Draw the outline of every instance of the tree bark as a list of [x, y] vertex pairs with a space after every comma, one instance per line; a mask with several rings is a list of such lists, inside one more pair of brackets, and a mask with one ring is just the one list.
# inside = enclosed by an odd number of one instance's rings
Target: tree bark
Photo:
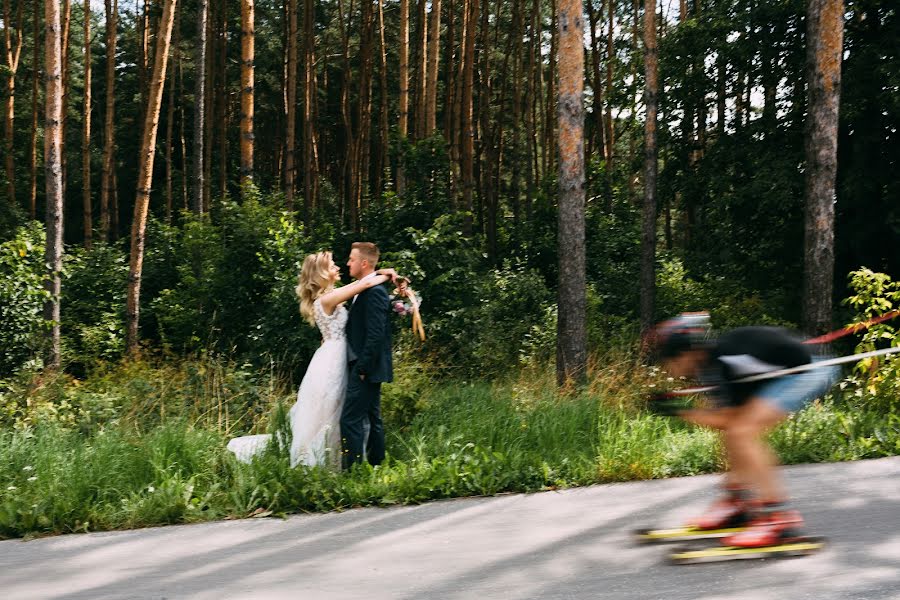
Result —
[[418, 9], [417, 52], [416, 77], [416, 127], [415, 134], [417, 140], [425, 137], [426, 117], [427, 75], [428, 45], [427, 40], [428, 30], [427, 11], [427, 0], [419, 0]]
[[832, 301], [834, 266], [834, 206], [836, 195], [837, 146], [843, 36], [843, 0], [807, 0], [807, 49], [806, 62], [808, 97], [807, 125], [805, 145], [806, 161], [806, 185], [803, 327], [808, 334], [816, 334], [830, 329], [832, 318]]
[[586, 378], [587, 357], [586, 340], [586, 267], [585, 244], [585, 193], [583, 85], [584, 72], [583, 17], [581, 0], [559, 0], [557, 19], [559, 35], [559, 96], [558, 100], [559, 196], [558, 234], [559, 256], [559, 281], [557, 347], [557, 383], [562, 386], [568, 382], [582, 383]]
[[166, 74], [167, 62], [177, 0], [165, 0], [159, 26], [152, 75], [148, 97], [148, 103], [143, 127], [131, 241], [130, 270], [127, 293], [126, 308], [127, 321], [126, 346], [128, 353], [134, 356], [138, 352], [140, 291], [144, 252], [146, 223], [148, 215], [159, 114]]
[[425, 117], [425, 137], [433, 134], [436, 128], [437, 96], [437, 87], [439, 59], [440, 23], [441, 0], [432, 0], [432, 4], [428, 29], [428, 59], [426, 84]]
[[44, 307], [44, 318], [50, 322], [46, 364], [51, 368], [60, 368], [60, 301], [63, 240], [63, 198], [61, 165], [62, 147], [60, 131], [62, 122], [62, 74], [60, 8], [56, 0], [45, 2], [45, 79], [46, 85], [45, 102], [44, 155], [46, 186], [46, 241], [45, 260], [48, 270], [45, 286], [49, 295]]
[[115, 168], [114, 154], [115, 144], [114, 118], [115, 106], [115, 73], [117, 37], [117, 13], [118, 9], [117, 0], [105, 0], [106, 20], [106, 83], [104, 135], [103, 154], [101, 172], [100, 225], [100, 236], [103, 241], [108, 241], [110, 232], [110, 205], [114, 187], [113, 175]]
[[287, 210], [293, 211], [296, 176], [295, 164], [296, 136], [297, 79], [298, 67], [298, 37], [297, 0], [289, 0], [286, 4], [288, 26], [287, 31], [287, 65], [285, 81], [286, 93], [286, 125], [285, 148], [284, 185], [285, 202]]
[[[409, 0], [400, 0], [399, 62], [399, 89], [398, 108], [399, 114], [398, 133], [402, 149], [408, 134], [409, 104]], [[406, 187], [406, 180], [404, 164], [405, 155], [401, 152], [397, 169], [397, 191], [400, 195], [404, 194]]]
[[378, 154], [378, 159], [375, 166], [375, 172], [374, 193], [381, 199], [385, 186], [383, 179], [389, 164], [389, 128], [388, 105], [389, 100], [387, 54], [385, 35], [383, 0], [378, 0], [378, 21], [380, 57], [380, 112], [379, 116], [380, 122], [380, 146]]
[[40, 68], [40, 12], [43, 7], [38, 3], [33, 3], [33, 35], [32, 116], [29, 144], [29, 166], [30, 178], [29, 215], [32, 220], [36, 220], [37, 202], [37, 137], [39, 109], [39, 103], [38, 98], [39, 94]]
[[16, 205], [14, 148], [15, 88], [15, 81], [23, 44], [23, 1], [19, 0], [16, 12], [15, 25], [12, 20], [12, 12], [10, 8], [10, 0], [4, 0], [3, 5], [4, 35], [4, 56], [7, 72], [5, 76], [6, 81], [5, 116], [5, 165], [7, 184], [7, 196], [10, 204]]
[[91, 84], [91, 46], [90, 23], [91, 17], [90, 0], [84, 0], [83, 8], [84, 56], [84, 80], [82, 158], [83, 202], [83, 221], [84, 243], [86, 248], [91, 249], [93, 236], [92, 217], [93, 210], [92, 203], [91, 172], [91, 117], [92, 107]]
[[252, 182], [254, 173], [254, 79], [255, 41], [255, 0], [241, 0], [241, 102], [240, 125], [240, 179], [242, 187]]
[[[614, 63], [615, 59], [614, 36], [614, 0], [606, 0], [608, 23], [606, 46], [606, 90], [611, 91], [613, 84]], [[604, 156], [606, 163], [606, 169], [610, 182], [612, 177], [615, 143], [615, 132], [612, 117], [611, 102], [607, 94], [605, 106]]]
[[645, 88], [644, 92], [646, 119], [645, 124], [644, 175], [644, 196], [642, 221], [640, 288], [640, 318], [642, 331], [648, 331], [653, 325], [653, 316], [655, 308], [655, 271], [658, 155], [657, 144], [658, 65], [658, 51], [655, 19], [656, 15], [656, 0], [645, 2], [644, 19], [644, 44]]
[[304, 27], [304, 77], [303, 81], [304, 105], [303, 131], [304, 141], [304, 172], [305, 214], [308, 224], [318, 203], [319, 187], [319, 166], [317, 118], [317, 107], [318, 87], [316, 71], [315, 38], [315, 7], [314, 0], [305, 0]]
[[465, 29], [464, 42], [465, 46], [464, 57], [464, 66], [461, 111], [461, 133], [462, 137], [461, 160], [461, 171], [463, 191], [463, 208], [469, 213], [464, 222], [464, 233], [471, 236], [472, 230], [472, 213], [474, 209], [473, 195], [474, 191], [474, 177], [473, 179], [475, 124], [473, 118], [473, 94], [476, 27], [480, 6], [478, 0], [468, 0], [465, 5], [469, 11]]
[[195, 60], [195, 80], [193, 136], [192, 187], [192, 209], [195, 214], [203, 214], [205, 193], [208, 183], [206, 179], [207, 173], [205, 166], [206, 117], [207, 95], [207, 68], [208, 64], [207, 51], [208, 45], [207, 38], [209, 14], [209, 0], [199, 0], [198, 4], [196, 49]]
[[164, 196], [166, 208], [166, 223], [171, 225], [173, 216], [174, 203], [173, 198], [173, 175], [174, 169], [173, 158], [174, 154], [172, 146], [174, 134], [175, 98], [177, 72], [180, 62], [180, 20], [179, 15], [176, 11], [173, 27], [173, 66], [169, 73], [169, 81], [167, 103], [165, 143], [165, 189]]

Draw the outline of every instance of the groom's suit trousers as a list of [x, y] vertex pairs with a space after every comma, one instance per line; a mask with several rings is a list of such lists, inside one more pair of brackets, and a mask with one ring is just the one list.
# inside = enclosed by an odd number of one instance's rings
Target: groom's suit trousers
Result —
[[355, 363], [351, 368], [346, 395], [340, 422], [343, 448], [342, 459], [343, 468], [348, 469], [352, 464], [366, 460], [373, 465], [378, 465], [383, 461], [385, 454], [385, 440], [381, 412], [381, 382], [361, 381]]

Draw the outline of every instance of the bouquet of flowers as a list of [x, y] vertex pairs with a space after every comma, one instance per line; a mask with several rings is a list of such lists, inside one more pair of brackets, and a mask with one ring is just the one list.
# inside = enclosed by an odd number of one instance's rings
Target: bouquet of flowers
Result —
[[409, 286], [409, 280], [405, 278], [401, 277], [396, 280], [397, 288], [391, 302], [392, 311], [401, 316], [412, 315], [412, 327], [414, 332], [419, 336], [423, 342], [426, 338], [423, 325], [419, 310], [422, 300], [421, 296], [415, 293]]

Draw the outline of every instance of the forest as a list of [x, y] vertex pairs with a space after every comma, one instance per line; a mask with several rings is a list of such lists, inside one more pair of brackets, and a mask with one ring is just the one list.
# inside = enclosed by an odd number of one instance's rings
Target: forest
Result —
[[[3, 133], [0, 178], [0, 536], [125, 527], [273, 511], [317, 510], [714, 471], [722, 467], [710, 432], [661, 421], [642, 410], [649, 389], [673, 384], [642, 355], [642, 332], [679, 311], [708, 310], [717, 330], [752, 324], [780, 325], [814, 335], [887, 313], [900, 304], [900, 14], [889, 0], [359, 0], [44, 0], [0, 0]], [[226, 455], [224, 442], [233, 435], [284, 428], [285, 413], [321, 336], [302, 320], [294, 291], [304, 256], [328, 248], [342, 268], [353, 241], [372, 241], [421, 296], [427, 340], [414, 337], [407, 317], [393, 320], [396, 380], [383, 391], [390, 470], [344, 473], [289, 468], [278, 448], [248, 469]], [[900, 453], [900, 372], [895, 361], [856, 364], [831, 395], [772, 434], [784, 462], [843, 460]], [[834, 344], [836, 355], [900, 345], [895, 322], [887, 321]], [[78, 470], [61, 489], [57, 475], [76, 462]]]

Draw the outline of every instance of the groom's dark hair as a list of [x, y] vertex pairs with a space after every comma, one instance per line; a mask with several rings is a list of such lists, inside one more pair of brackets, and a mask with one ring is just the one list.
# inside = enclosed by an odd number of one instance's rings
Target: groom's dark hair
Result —
[[364, 259], [368, 260], [370, 264], [374, 267], [377, 263], [380, 257], [380, 252], [378, 248], [374, 243], [368, 242], [354, 242], [351, 247], [351, 250], [356, 249]]

